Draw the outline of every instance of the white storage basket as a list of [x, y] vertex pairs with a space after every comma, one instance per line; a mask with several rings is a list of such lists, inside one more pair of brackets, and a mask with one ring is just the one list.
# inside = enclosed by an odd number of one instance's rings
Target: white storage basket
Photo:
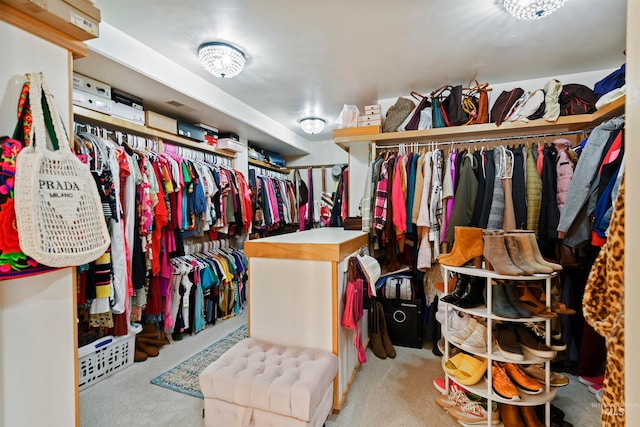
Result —
[[79, 389], [81, 391], [109, 376], [133, 364], [134, 360], [135, 346], [135, 333], [130, 333], [129, 335], [116, 337], [110, 336], [106, 336], [90, 344], [84, 346], [78, 349]]

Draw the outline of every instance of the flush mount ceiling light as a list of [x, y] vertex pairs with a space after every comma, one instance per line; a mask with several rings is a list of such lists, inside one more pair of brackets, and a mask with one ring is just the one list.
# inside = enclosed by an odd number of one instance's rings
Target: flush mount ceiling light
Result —
[[506, 10], [515, 18], [519, 20], [535, 20], [550, 15], [564, 5], [567, 0], [503, 0], [503, 4]]
[[242, 71], [246, 61], [244, 53], [237, 48], [227, 43], [221, 42], [208, 42], [199, 46], [198, 51], [199, 58], [204, 68], [213, 75], [220, 78], [231, 78], [236, 76]]
[[300, 125], [303, 131], [309, 134], [317, 134], [321, 132], [324, 128], [326, 124], [326, 120], [316, 117], [307, 117], [300, 120]]

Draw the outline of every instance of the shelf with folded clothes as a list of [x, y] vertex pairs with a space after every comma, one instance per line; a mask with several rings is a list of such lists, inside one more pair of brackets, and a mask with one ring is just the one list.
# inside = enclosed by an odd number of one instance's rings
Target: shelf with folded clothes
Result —
[[587, 114], [564, 116], [559, 117], [555, 122], [550, 122], [544, 119], [538, 119], [525, 122], [505, 122], [498, 126], [494, 123], [479, 124], [462, 126], [457, 126], [400, 132], [394, 132], [338, 137], [334, 138], [334, 143], [345, 149], [347, 144], [357, 142], [373, 142], [382, 145], [389, 143], [413, 143], [422, 141], [439, 142], [454, 142], [462, 140], [486, 139], [510, 137], [514, 138], [537, 134], [548, 134], [588, 129], [596, 127], [604, 121], [620, 115], [624, 113], [626, 97], [622, 96], [593, 113]]

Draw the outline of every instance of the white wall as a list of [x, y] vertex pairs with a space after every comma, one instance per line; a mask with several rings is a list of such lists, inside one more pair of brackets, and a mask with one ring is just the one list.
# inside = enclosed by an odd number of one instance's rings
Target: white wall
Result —
[[[0, 281], [0, 426], [72, 426], [76, 424], [75, 349], [75, 297], [75, 288], [72, 283], [70, 268], [28, 278]], [[69, 123], [70, 61], [67, 51], [0, 21], [0, 56], [2, 63], [0, 70], [0, 135], [11, 135], [16, 123], [16, 106], [26, 71], [43, 71], [56, 100], [56, 104], [66, 123]]]

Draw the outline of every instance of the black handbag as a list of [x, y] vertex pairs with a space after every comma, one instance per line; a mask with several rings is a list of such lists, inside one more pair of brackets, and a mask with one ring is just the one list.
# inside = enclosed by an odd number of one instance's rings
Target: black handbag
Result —
[[462, 101], [462, 85], [455, 86], [450, 86], [448, 96], [443, 100], [442, 104], [446, 113], [446, 121], [448, 122], [448, 126], [456, 126], [466, 124], [469, 120], [469, 115], [463, 110]]
[[420, 102], [414, 110], [413, 115], [405, 127], [406, 130], [417, 130], [420, 122], [420, 112], [426, 108], [431, 108], [431, 103], [428, 96], [424, 96], [414, 91], [412, 91], [410, 95]]

